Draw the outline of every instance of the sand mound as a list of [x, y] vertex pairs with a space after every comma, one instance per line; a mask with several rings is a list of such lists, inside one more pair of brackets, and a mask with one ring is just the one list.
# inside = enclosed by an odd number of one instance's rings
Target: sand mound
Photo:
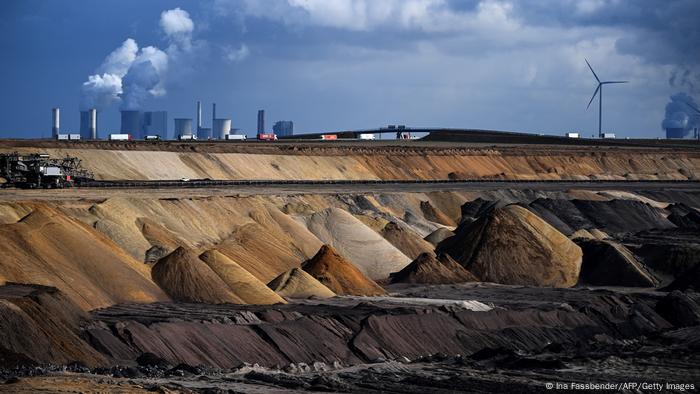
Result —
[[643, 266], [625, 246], [613, 241], [604, 241], [592, 239], [579, 239], [575, 242], [580, 246], [583, 252], [583, 258], [579, 280], [579, 284], [606, 286], [654, 287], [657, 281], [645, 270]]
[[459, 228], [455, 236], [444, 241], [439, 245], [437, 250], [455, 257], [458, 262], [482, 280], [506, 284], [565, 287], [574, 286], [577, 282], [581, 264], [582, 252], [578, 246], [550, 225], [525, 208], [515, 205], [510, 205], [492, 211], [473, 223]]
[[437, 257], [432, 253], [423, 253], [402, 270], [396, 273], [391, 275], [391, 283], [412, 283], [443, 284], [469, 282], [479, 281], [476, 277], [446, 254], [441, 255]]
[[410, 258], [416, 258], [422, 253], [428, 252], [432, 253], [435, 247], [430, 243], [421, 238], [418, 234], [407, 228], [401, 226], [394, 222], [389, 222], [381, 231], [381, 235], [404, 254]]
[[427, 241], [433, 245], [436, 246], [441, 242], [446, 239], [454, 235], [455, 233], [446, 228], [442, 227], [437, 229], [424, 238]]
[[428, 201], [420, 201], [420, 208], [425, 218], [430, 221], [448, 226], [454, 226], [455, 222], [442, 212], [437, 209]]
[[206, 263], [213, 272], [217, 274], [228, 287], [233, 294], [239, 298], [245, 303], [250, 304], [265, 304], [286, 303], [281, 297], [271, 290], [262, 282], [239, 265], [224, 255], [214, 249], [201, 254], [199, 258]]
[[394, 246], [366, 225], [346, 211], [336, 208], [329, 208], [312, 215], [308, 220], [308, 229], [321, 240], [336, 249], [340, 254], [349, 260], [363, 273], [372, 279], [386, 279], [390, 273], [398, 271], [410, 263], [410, 259]]
[[351, 263], [336, 252], [331, 246], [323, 245], [314, 257], [303, 264], [303, 269], [332, 291], [340, 295], [381, 295], [386, 292], [372, 280], [366, 276], [357, 268]]
[[215, 303], [245, 303], [244, 300], [235, 295], [221, 278], [189, 248], [181, 247], [158, 261], [152, 268], [152, 276], [155, 282], [172, 298], [177, 301], [188, 302]]
[[167, 296], [151, 281], [149, 267], [136, 260], [121, 249], [115, 243], [93, 228], [77, 220], [70, 218], [60, 211], [44, 204], [33, 204], [31, 213], [17, 223], [0, 226], [0, 276], [8, 281], [24, 283], [35, 283], [58, 288], [83, 309], [91, 309], [103, 307], [122, 302], [151, 302], [167, 300]]
[[281, 296], [288, 298], [310, 298], [308, 297], [325, 298], [334, 297], [336, 294], [308, 273], [299, 268], [292, 268], [292, 269], [280, 275], [271, 281], [268, 285], [274, 291]]
[[280, 232], [272, 232], [256, 222], [237, 227], [228, 239], [217, 245], [215, 249], [227, 256], [264, 283], [268, 282], [280, 274], [294, 267], [299, 267], [299, 262], [304, 260], [303, 254], [297, 247], [293, 245], [288, 236]]

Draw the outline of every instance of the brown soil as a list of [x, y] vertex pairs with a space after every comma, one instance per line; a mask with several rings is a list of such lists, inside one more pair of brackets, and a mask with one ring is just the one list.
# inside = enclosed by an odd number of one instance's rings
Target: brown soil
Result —
[[325, 298], [334, 297], [336, 294], [308, 273], [300, 268], [294, 268], [281, 274], [276, 278], [271, 281], [268, 285], [274, 291], [281, 296], [288, 298], [308, 298], [312, 297], [319, 298]]
[[323, 245], [314, 257], [303, 264], [303, 269], [335, 293], [341, 295], [364, 295], [368, 296], [385, 294], [385, 292], [381, 287], [361, 272], [351, 263], [337, 253], [331, 246]]
[[582, 259], [582, 249], [553, 227], [528, 210], [518, 205], [510, 205], [503, 208], [497, 208], [471, 224], [460, 227], [456, 236], [445, 240], [438, 247], [438, 251], [447, 253], [482, 280], [499, 283], [539, 286], [571, 287], [577, 283]]
[[408, 257], [414, 259], [423, 253], [427, 252], [432, 253], [435, 247], [429, 242], [421, 238], [420, 235], [409, 229], [401, 226], [394, 222], [389, 222], [381, 231], [381, 235], [388, 241]]
[[223, 280], [204, 262], [200, 260], [195, 252], [185, 247], [180, 247], [159, 261], [152, 267], [152, 275], [154, 280], [173, 300], [185, 302], [196, 302], [217, 304], [222, 303], [244, 303], [243, 299], [234, 294]]
[[410, 264], [402, 270], [392, 275], [391, 279], [391, 283], [410, 283], [433, 284], [446, 284], [468, 282], [476, 282], [479, 280], [474, 275], [458, 263], [448, 255], [444, 254], [437, 257], [432, 253], [423, 253], [419, 256]]

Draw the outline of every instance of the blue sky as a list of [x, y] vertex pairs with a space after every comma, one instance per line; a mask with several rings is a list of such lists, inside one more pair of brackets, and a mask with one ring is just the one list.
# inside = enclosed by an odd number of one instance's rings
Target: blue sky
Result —
[[[80, 105], [100, 105], [99, 128], [102, 135], [119, 129], [119, 107], [169, 111], [171, 130], [173, 117], [194, 117], [195, 100], [204, 101], [205, 126], [209, 126], [212, 100], [216, 102], [218, 115], [232, 118], [234, 126], [253, 133], [258, 108], [266, 109], [268, 126], [277, 120], [294, 120], [296, 132], [364, 128], [390, 124], [499, 129], [555, 134], [575, 130], [590, 136], [597, 128], [597, 107], [585, 108], [596, 86], [583, 58], [588, 58], [602, 79], [627, 79], [631, 83], [605, 88], [603, 128], [623, 136], [662, 137], [661, 125], [670, 96], [682, 92], [697, 99], [700, 84], [700, 22], [700, 3], [696, 0], [537, 0], [527, 1], [487, 0], [351, 0], [59, 1], [5, 0], [0, 3], [0, 48], [5, 55], [0, 63], [3, 93], [0, 97], [0, 138], [49, 136], [52, 106], [62, 108], [62, 131], [77, 131]], [[685, 111], [677, 105], [671, 111]]]

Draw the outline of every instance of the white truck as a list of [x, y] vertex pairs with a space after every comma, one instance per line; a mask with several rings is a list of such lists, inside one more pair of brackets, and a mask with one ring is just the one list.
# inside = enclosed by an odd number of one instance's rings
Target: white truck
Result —
[[110, 134], [109, 136], [109, 140], [112, 141], [130, 141], [132, 138], [130, 134]]
[[68, 134], [68, 139], [71, 140], [79, 140], [81, 139], [80, 134]]
[[197, 136], [193, 134], [182, 134], [184, 135], [179, 135], [178, 138], [181, 141], [189, 141], [196, 140], [197, 138]]
[[603, 133], [602, 136], [603, 139], [615, 139], [616, 137], [614, 133]]
[[247, 139], [247, 136], [243, 134], [227, 134], [225, 139], [228, 140], [237, 140], [242, 141]]
[[359, 135], [359, 139], [362, 140], [374, 140], [376, 139], [376, 135], [375, 134], [367, 133], [363, 133]]
[[580, 133], [576, 132], [567, 132], [566, 135], [567, 138], [580, 138]]

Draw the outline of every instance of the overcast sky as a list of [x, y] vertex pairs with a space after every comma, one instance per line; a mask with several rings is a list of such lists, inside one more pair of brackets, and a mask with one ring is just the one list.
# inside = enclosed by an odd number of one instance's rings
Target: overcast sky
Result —
[[597, 83], [583, 60], [587, 57], [602, 80], [629, 80], [630, 84], [606, 86], [604, 94], [603, 129], [623, 136], [663, 136], [661, 125], [670, 96], [681, 91], [697, 98], [700, 85], [700, 0], [544, 0], [522, 1], [490, 0], [338, 0], [66, 1], [1, 0], [0, 46], [1, 52], [0, 138], [50, 136], [52, 106], [61, 107], [62, 132], [78, 130], [80, 107], [98, 106], [100, 135], [119, 130], [119, 109], [168, 110], [171, 130], [174, 117], [194, 117], [195, 100], [203, 100], [205, 126], [210, 126], [211, 101], [216, 101], [219, 117], [232, 117], [234, 126], [253, 133], [258, 109], [266, 109], [268, 126], [277, 120], [293, 120], [296, 133], [375, 127], [388, 124], [494, 129], [554, 134], [577, 130], [589, 136], [597, 130], [597, 103], [585, 110]]

